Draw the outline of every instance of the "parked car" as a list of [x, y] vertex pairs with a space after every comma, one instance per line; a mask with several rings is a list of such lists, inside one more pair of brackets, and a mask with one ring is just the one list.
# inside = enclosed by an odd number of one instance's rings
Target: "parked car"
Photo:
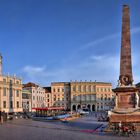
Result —
[[7, 120], [13, 120], [13, 113], [8, 113], [7, 116]]
[[89, 109], [85, 108], [83, 109], [78, 110], [78, 113], [81, 115], [88, 115], [90, 113]]

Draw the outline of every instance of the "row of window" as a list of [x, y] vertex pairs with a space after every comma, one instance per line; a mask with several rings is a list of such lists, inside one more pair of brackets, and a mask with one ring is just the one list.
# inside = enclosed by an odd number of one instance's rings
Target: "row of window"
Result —
[[[4, 87], [3, 90], [3, 96], [7, 96], [7, 88]], [[10, 95], [11, 98], [13, 95], [13, 90], [11, 89], [9, 89]], [[18, 90], [16, 90], [16, 96], [19, 97], [19, 95], [20, 91]]]
[[108, 98], [106, 97], [104, 98], [102, 97], [97, 99], [104, 100], [111, 100], [111, 98], [109, 96]]
[[64, 106], [64, 103], [54, 103], [53, 106]]
[[45, 94], [45, 92], [43, 91], [37, 91], [39, 90], [35, 91], [37, 90], [32, 90], [32, 93], [36, 93], [34, 92], [41, 94]]
[[33, 104], [33, 108], [38, 107], [45, 107], [43, 103], [39, 104]]
[[53, 92], [64, 92], [64, 88], [53, 88]]
[[97, 88], [97, 92], [112, 92], [112, 89], [110, 88]]
[[[96, 92], [96, 87], [95, 86], [87, 85], [82, 85], [84, 86], [78, 85], [79, 86], [74, 85], [76, 86], [72, 86], [72, 91], [74, 92], [78, 91], [79, 92], [83, 92], [81, 91], [86, 92]], [[112, 91], [111, 88], [107, 88], [103, 87], [105, 88], [97, 88], [97, 92], [111, 92]]]
[[95, 92], [96, 89], [95, 86], [87, 85], [89, 86], [85, 85], [81, 86], [82, 85], [75, 86], [77, 85], [73, 86], [72, 87], [72, 91], [75, 92], [77, 91], [82, 92], [80, 91], [87, 92], [85, 91], [90, 92], [92, 91]]
[[[10, 81], [10, 85], [11, 84], [15, 81], [11, 79], [10, 79], [9, 83]], [[5, 79], [3, 79], [3, 81], [4, 83], [9, 82]], [[17, 81], [14, 83], [19, 84], [20, 84], [20, 81]]]
[[64, 101], [64, 98], [59, 99], [61, 98], [54, 98], [54, 101]]
[[82, 101], [89, 100], [87, 101], [91, 100], [94, 101], [96, 98], [94, 95], [90, 96], [89, 95], [85, 96], [84, 95], [82, 96], [73, 96], [73, 101]]
[[[36, 96], [37, 101], [43, 101], [45, 98], [41, 96]], [[33, 96], [33, 100], [35, 100], [35, 96]]]
[[[3, 101], [3, 108], [7, 108], [7, 104], [6, 101]], [[10, 101], [10, 108], [13, 108], [13, 101]], [[16, 107], [19, 108], [19, 101], [16, 102]]]

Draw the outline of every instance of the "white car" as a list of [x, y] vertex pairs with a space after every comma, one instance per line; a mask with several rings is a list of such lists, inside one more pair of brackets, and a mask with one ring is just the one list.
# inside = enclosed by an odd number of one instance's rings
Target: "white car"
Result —
[[78, 114], [83, 115], [88, 115], [90, 113], [88, 109], [82, 109], [77, 111], [80, 113]]

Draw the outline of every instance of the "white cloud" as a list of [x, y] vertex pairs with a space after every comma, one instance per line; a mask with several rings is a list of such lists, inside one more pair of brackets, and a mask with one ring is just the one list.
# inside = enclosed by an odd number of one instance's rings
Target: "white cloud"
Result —
[[136, 27], [131, 29], [131, 34], [133, 34], [140, 33], [140, 27]]
[[[98, 55], [92, 55], [94, 56], [89, 56], [88, 58], [83, 60], [82, 62], [73, 64], [68, 64], [58, 68], [52, 69], [48, 69], [43, 66], [41, 67], [29, 66], [25, 66], [23, 69], [23, 73], [26, 81], [29, 81], [36, 82], [42, 85], [46, 86], [50, 85], [51, 82], [68, 82], [71, 80], [84, 80], [91, 81], [89, 80], [96, 81], [94, 80], [101, 82], [111, 82], [115, 88], [116, 84], [117, 86], [117, 81], [119, 77], [120, 60], [120, 56], [108, 56], [102, 55], [104, 56]], [[134, 74], [134, 82], [137, 83], [140, 78], [140, 74], [136, 69], [133, 74]], [[138, 65], [138, 61], [135, 60], [135, 69]]]
[[102, 60], [105, 56], [104, 55], [100, 55], [96, 56], [98, 55], [94, 55], [90, 57], [92, 58], [91, 59], [96, 61], [97, 60]]
[[45, 86], [50, 84], [52, 82], [62, 81], [79, 80], [93, 80], [108, 82], [112, 82], [114, 79], [116, 82], [117, 78], [117, 74], [116, 74], [118, 70], [118, 63], [115, 64], [117, 58], [119, 57], [105, 56], [89, 56], [87, 60], [86, 58], [82, 63], [76, 63], [72, 65], [72, 64], [70, 65], [68, 64], [64, 66], [53, 70], [47, 69], [43, 66], [41, 67], [29, 66], [29, 65], [24, 67], [23, 69], [23, 73], [26, 81], [31, 81], [39, 83]]
[[42, 67], [37, 67], [29, 65], [25, 66], [22, 70], [23, 76], [24, 74], [23, 78], [24, 76], [24, 81], [29, 82], [30, 82], [30, 81], [39, 83], [40, 81], [42, 84], [41, 80], [42, 82], [42, 79], [46, 79], [47, 75], [46, 70], [44, 66]]
[[115, 34], [107, 35], [103, 37], [96, 40], [90, 42], [86, 44], [82, 47], [80, 48], [83, 49], [87, 49], [94, 46], [104, 42], [105, 41], [107, 41], [114, 38], [118, 37], [120, 35], [117, 33]]
[[35, 74], [41, 72], [43, 72], [45, 69], [45, 67], [36, 67], [28, 65], [24, 67], [23, 70], [25, 72], [32, 73], [30, 74]]

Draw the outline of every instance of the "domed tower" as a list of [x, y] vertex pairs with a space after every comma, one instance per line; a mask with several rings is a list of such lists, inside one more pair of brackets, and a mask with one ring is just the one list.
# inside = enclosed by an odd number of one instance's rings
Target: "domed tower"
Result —
[[0, 53], [0, 75], [2, 75], [2, 55]]

